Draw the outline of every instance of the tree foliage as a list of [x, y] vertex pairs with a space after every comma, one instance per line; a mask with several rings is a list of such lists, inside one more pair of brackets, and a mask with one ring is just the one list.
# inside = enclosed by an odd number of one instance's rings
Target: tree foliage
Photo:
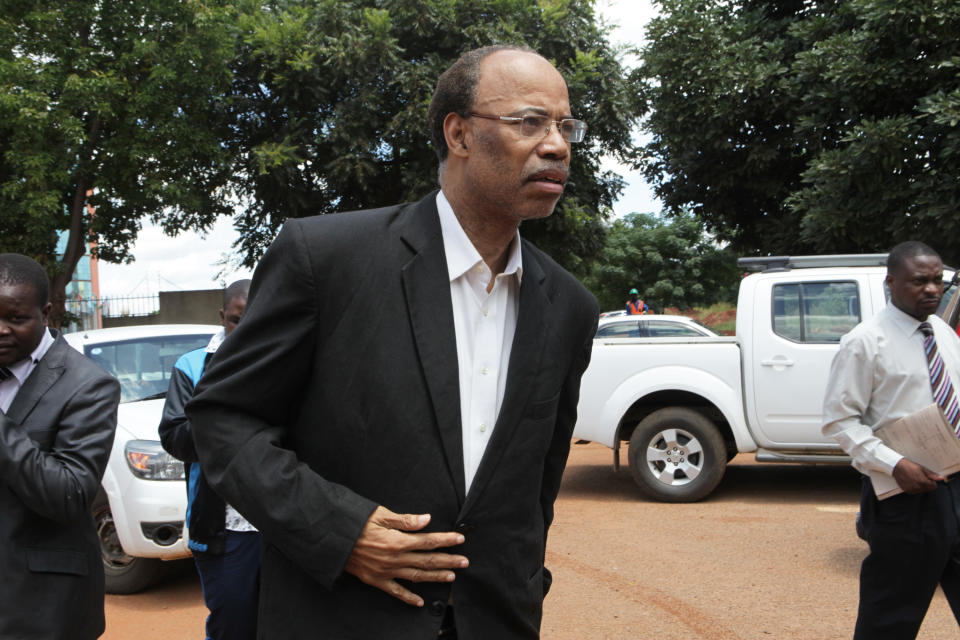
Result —
[[[632, 90], [589, 0], [192, 0], [149, 0], [113, 2], [3, 0], [0, 23], [0, 250], [26, 253], [39, 259], [54, 274], [52, 293], [62, 306], [63, 290], [89, 239], [98, 243], [99, 258], [115, 262], [126, 260], [144, 217], [159, 223], [168, 234], [209, 228], [217, 216], [234, 213], [243, 266], [253, 266], [286, 218], [372, 207], [420, 198], [436, 186], [437, 163], [426, 132], [426, 111], [438, 75], [464, 51], [482, 45], [505, 42], [529, 45], [551, 59], [567, 78], [574, 111], [589, 122], [587, 142], [576, 147], [566, 194], [553, 217], [524, 231], [572, 269], [602, 245], [602, 222], [623, 185], [620, 177], [599, 168], [602, 155], [625, 157], [631, 151]], [[57, 230], [69, 230], [68, 251], [60, 263], [53, 258]], [[84, 212], [87, 199], [97, 208], [93, 219]]]
[[697, 306], [708, 306], [716, 302], [735, 302], [739, 279], [734, 252], [726, 248], [721, 249], [702, 233], [701, 226], [691, 213], [681, 211], [677, 216], [667, 219], [648, 214], [633, 213], [613, 222], [608, 228], [606, 244], [584, 282], [597, 295], [602, 309], [609, 310], [623, 308], [630, 289], [637, 288], [642, 299], [659, 313], [669, 306], [685, 310]]
[[960, 4], [952, 0], [792, 0], [774, 3], [758, 0], [662, 0], [662, 15], [650, 23], [643, 65], [636, 71], [641, 107], [647, 112], [646, 128], [652, 137], [644, 152], [643, 170], [670, 211], [692, 210], [712, 233], [743, 253], [860, 252], [881, 251], [904, 239], [922, 239], [940, 250], [948, 261], [960, 258], [960, 28]]
[[[100, 258], [117, 262], [129, 258], [129, 250], [145, 215], [159, 222], [172, 236], [184, 229], [207, 229], [217, 216], [231, 212], [227, 183], [232, 171], [226, 140], [223, 96], [230, 90], [233, 45], [225, 12], [193, 0], [141, 0], [137, 2], [87, 2], [76, 0], [5, 0], [0, 15], [0, 250], [29, 254], [46, 266], [53, 277], [52, 295], [56, 311], [62, 312], [64, 289], [89, 240], [97, 241]], [[67, 250], [60, 263], [54, 256], [58, 230], [69, 231]], [[85, 207], [88, 191], [97, 214], [91, 219]]]
[[245, 267], [254, 264], [286, 218], [367, 208], [419, 199], [437, 186], [437, 161], [426, 129], [426, 113], [438, 75], [466, 50], [493, 43], [526, 44], [551, 59], [567, 79], [573, 111], [588, 122], [587, 141], [575, 146], [568, 189], [551, 218], [524, 227], [524, 234], [573, 269], [602, 246], [602, 222], [623, 185], [620, 177], [600, 169], [601, 155], [622, 156], [630, 150], [632, 90], [589, 0], [376, 0], [272, 0], [245, 12], [240, 24], [243, 43], [235, 84], [238, 114], [237, 136], [242, 155], [238, 186], [245, 206], [236, 219]]

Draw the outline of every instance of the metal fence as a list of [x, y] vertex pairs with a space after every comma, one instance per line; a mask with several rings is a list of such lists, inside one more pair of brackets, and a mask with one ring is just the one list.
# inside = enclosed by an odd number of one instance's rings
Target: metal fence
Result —
[[160, 312], [159, 295], [147, 295], [145, 296], [131, 296], [96, 298], [74, 298], [66, 300], [66, 311], [75, 317], [76, 321], [65, 327], [66, 331], [90, 330], [101, 328], [103, 324], [102, 319], [106, 317], [139, 317], [153, 315]]

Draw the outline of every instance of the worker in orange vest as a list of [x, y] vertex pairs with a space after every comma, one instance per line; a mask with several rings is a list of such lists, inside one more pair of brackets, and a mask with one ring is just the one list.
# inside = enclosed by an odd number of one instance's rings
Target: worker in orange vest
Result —
[[649, 308], [644, 302], [643, 300], [639, 299], [639, 293], [636, 288], [632, 288], [629, 292], [629, 298], [626, 304], [626, 310], [628, 315], [640, 315], [647, 312]]

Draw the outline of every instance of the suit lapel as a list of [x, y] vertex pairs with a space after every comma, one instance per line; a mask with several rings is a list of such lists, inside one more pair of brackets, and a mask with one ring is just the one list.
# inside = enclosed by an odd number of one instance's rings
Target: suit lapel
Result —
[[460, 503], [463, 503], [465, 491], [457, 350], [448, 272], [440, 225], [436, 209], [434, 192], [408, 210], [402, 223], [401, 236], [414, 255], [402, 268], [402, 279], [409, 316], [448, 466]]
[[17, 423], [22, 424], [25, 419], [43, 396], [64, 372], [64, 349], [70, 348], [58, 334], [54, 343], [37, 365], [17, 393], [7, 413], [8, 417]]
[[547, 320], [552, 314], [550, 307], [552, 303], [546, 292], [546, 275], [526, 242], [522, 253], [523, 273], [519, 296], [517, 325], [510, 355], [504, 397], [493, 434], [485, 450], [461, 513], [466, 513], [476, 500], [495, 471], [519, 425], [531, 398], [530, 389], [540, 370], [548, 327]]

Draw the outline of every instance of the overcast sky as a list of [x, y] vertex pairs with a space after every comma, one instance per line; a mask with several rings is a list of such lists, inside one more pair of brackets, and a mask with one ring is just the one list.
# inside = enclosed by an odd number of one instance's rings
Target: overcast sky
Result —
[[[139, 234], [133, 250], [135, 260], [132, 264], [118, 265], [101, 262], [99, 266], [101, 296], [146, 295], [166, 291], [219, 288], [237, 279], [250, 277], [250, 271], [229, 271], [219, 281], [216, 276], [222, 269], [219, 263], [232, 252], [231, 245], [237, 236], [230, 219], [221, 219], [208, 234], [185, 233], [176, 238], [167, 237], [158, 227], [146, 223]], [[596, 0], [597, 11], [615, 28], [610, 39], [615, 43], [641, 43], [644, 26], [654, 12], [651, 0]], [[617, 216], [636, 211], [647, 212], [656, 211], [660, 208], [640, 174], [611, 162], [603, 168], [614, 170], [627, 180], [628, 185], [614, 209]]]

